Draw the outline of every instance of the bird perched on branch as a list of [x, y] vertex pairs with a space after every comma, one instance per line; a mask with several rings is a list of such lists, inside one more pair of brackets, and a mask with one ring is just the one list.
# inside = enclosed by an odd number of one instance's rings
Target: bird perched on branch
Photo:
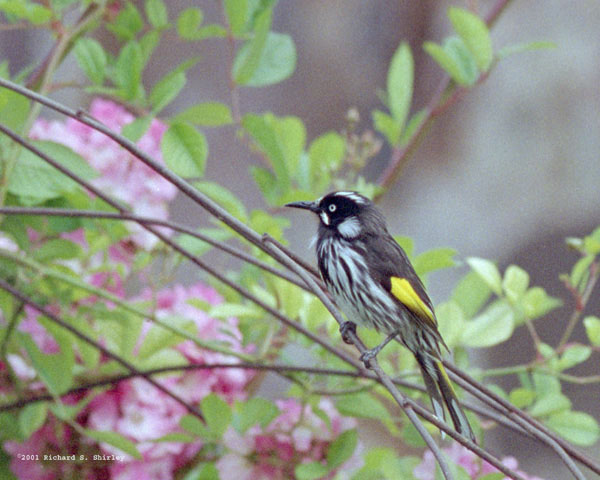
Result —
[[337, 305], [349, 320], [341, 326], [342, 335], [346, 336], [349, 329], [356, 328], [354, 322], [387, 334], [386, 339], [374, 349], [364, 352], [361, 358], [367, 366], [385, 345], [394, 339], [403, 343], [414, 355], [421, 370], [425, 385], [437, 417], [443, 421], [445, 404], [457, 432], [475, 441], [475, 437], [457, 398], [441, 360], [441, 346], [448, 350], [439, 332], [433, 305], [406, 254], [389, 233], [383, 216], [370, 200], [355, 192], [337, 190], [313, 202], [293, 202], [285, 206], [309, 210], [320, 218], [317, 237], [316, 249], [320, 274]]

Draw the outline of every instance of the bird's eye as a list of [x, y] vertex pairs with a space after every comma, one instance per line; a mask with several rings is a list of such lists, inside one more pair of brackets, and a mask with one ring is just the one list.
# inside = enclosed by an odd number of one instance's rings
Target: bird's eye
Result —
[[330, 204], [328, 208], [331, 213], [332, 211], [332, 213], [336, 211], [337, 207], [335, 204]]

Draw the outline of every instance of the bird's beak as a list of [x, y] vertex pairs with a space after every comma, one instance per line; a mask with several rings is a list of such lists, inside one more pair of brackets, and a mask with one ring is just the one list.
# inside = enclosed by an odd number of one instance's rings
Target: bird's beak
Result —
[[284, 206], [289, 207], [290, 207], [302, 209], [309, 210], [315, 213], [319, 213], [320, 210], [317, 203], [313, 202], [301, 201], [297, 202], [295, 202], [289, 203]]

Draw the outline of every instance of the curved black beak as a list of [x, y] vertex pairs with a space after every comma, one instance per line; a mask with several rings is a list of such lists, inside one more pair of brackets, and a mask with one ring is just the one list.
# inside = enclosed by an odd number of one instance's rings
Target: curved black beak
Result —
[[304, 201], [300, 201], [298, 202], [294, 202], [286, 204], [285, 206], [288, 207], [303, 209], [313, 211], [311, 212], [317, 213], [319, 212], [319, 208], [317, 203], [313, 202]]

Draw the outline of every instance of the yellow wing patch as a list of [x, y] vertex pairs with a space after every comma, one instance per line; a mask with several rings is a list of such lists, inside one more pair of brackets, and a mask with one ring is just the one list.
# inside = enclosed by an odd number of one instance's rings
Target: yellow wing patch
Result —
[[434, 325], [436, 325], [435, 317], [432, 311], [416, 292], [408, 280], [404, 278], [392, 277], [391, 280], [391, 293], [410, 310], [421, 318], [428, 320]]

